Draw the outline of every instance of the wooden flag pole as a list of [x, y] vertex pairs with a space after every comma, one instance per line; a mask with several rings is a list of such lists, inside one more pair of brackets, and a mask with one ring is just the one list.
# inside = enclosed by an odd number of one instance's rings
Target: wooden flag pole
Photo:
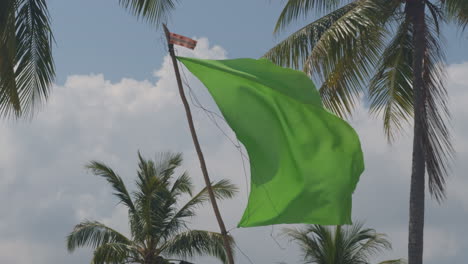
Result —
[[185, 110], [191, 134], [196, 150], [199, 160], [204, 179], [209, 196], [223, 239], [224, 245], [228, 259], [228, 264], [234, 264], [234, 261], [232, 252], [227, 231], [219, 210], [211, 184], [208, 173], [205, 161], [198, 139], [194, 125], [190, 107], [184, 92], [181, 79], [178, 65], [176, 57], [174, 51], [174, 46], [170, 42], [169, 30], [165, 24], [162, 25], [164, 29], [168, 45], [169, 53], [172, 59], [174, 69], [177, 81], [180, 96], [182, 100]]

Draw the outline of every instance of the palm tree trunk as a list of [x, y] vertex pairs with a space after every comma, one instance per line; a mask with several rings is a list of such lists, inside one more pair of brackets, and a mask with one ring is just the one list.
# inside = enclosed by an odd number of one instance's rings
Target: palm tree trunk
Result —
[[423, 264], [423, 246], [424, 224], [425, 196], [425, 156], [424, 145], [426, 133], [426, 111], [425, 107], [426, 95], [426, 89], [423, 78], [424, 55], [426, 51], [426, 43], [425, 4], [423, 0], [408, 0], [405, 11], [407, 18], [411, 19], [413, 27], [413, 76], [414, 108], [414, 132], [413, 145], [412, 168], [410, 192], [409, 222], [408, 247], [408, 258], [409, 264]]

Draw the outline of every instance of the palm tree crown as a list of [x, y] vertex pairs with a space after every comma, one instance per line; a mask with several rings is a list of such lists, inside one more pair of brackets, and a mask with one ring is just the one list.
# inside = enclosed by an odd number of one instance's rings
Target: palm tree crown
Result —
[[[304, 257], [304, 263], [323, 264], [365, 264], [369, 263], [369, 258], [376, 254], [391, 248], [391, 244], [386, 238], [384, 234], [376, 233], [374, 229], [363, 228], [362, 224], [356, 224], [347, 228], [338, 226], [334, 229], [318, 225], [309, 225], [301, 229], [284, 229], [284, 234], [288, 236], [291, 240], [297, 243]], [[406, 263], [402, 260], [388, 260], [380, 263], [395, 264]]]
[[311, 76], [318, 77], [322, 84], [320, 91], [325, 106], [342, 117], [351, 114], [355, 104], [362, 94], [366, 94], [370, 103], [370, 112], [382, 116], [385, 131], [389, 142], [395, 138], [395, 132], [403, 128], [404, 123], [414, 120], [414, 127], [412, 166], [410, 190], [410, 206], [408, 250], [408, 259], [410, 264], [423, 264], [423, 246], [426, 170], [428, 175], [428, 188], [431, 196], [440, 202], [445, 198], [445, 183], [453, 153], [449, 130], [445, 122], [449, 119], [447, 104], [447, 94], [444, 84], [445, 73], [444, 69], [445, 57], [441, 47], [440, 22], [450, 22], [463, 28], [468, 24], [468, 0], [289, 0], [279, 18], [275, 30], [279, 31], [292, 21], [314, 10], [320, 12], [331, 12], [300, 29], [266, 53], [265, 56], [277, 64], [299, 68], [303, 67], [304, 71]]
[[[94, 249], [92, 264], [119, 263], [165, 264], [174, 261], [182, 261], [177, 258], [185, 259], [197, 255], [211, 255], [226, 263], [226, 256], [224, 248], [222, 235], [215, 232], [188, 229], [187, 219], [195, 215], [195, 208], [208, 201], [209, 197], [206, 188], [193, 195], [193, 185], [190, 178], [186, 172], [176, 177], [174, 176], [176, 168], [180, 167], [182, 160], [181, 154], [165, 153], [156, 161], [146, 160], [139, 154], [139, 166], [136, 183], [137, 191], [130, 194], [122, 180], [111, 168], [97, 161], [93, 161], [86, 166], [95, 174], [105, 178], [111, 185], [115, 193], [113, 193], [128, 210], [129, 222], [131, 237], [127, 237], [115, 230], [99, 222], [86, 220], [77, 225], [67, 238], [68, 251], [72, 252], [79, 247], [87, 246]], [[218, 199], [231, 198], [238, 189], [227, 180], [223, 180], [213, 184], [213, 190]], [[190, 199], [185, 205], [179, 206], [177, 202], [184, 195], [189, 195]], [[234, 242], [230, 237], [231, 247]]]
[[[263, 55], [281, 66], [301, 68], [308, 74], [322, 83], [320, 91], [324, 105], [339, 116], [346, 117], [351, 114], [357, 100], [365, 93], [368, 97], [371, 113], [382, 115], [384, 128], [389, 141], [393, 141], [397, 133], [414, 117], [413, 82], [413, 57], [415, 49], [413, 42], [414, 22], [408, 10], [409, 4], [420, 0], [331, 0], [289, 0], [277, 21], [275, 32], [279, 32], [292, 22], [308, 13], [327, 14], [298, 30]], [[468, 0], [421, 0], [426, 6], [424, 34], [424, 53], [423, 77], [425, 89], [424, 144], [427, 160], [426, 164], [429, 177], [429, 190], [433, 197], [440, 201], [445, 197], [445, 179], [448, 172], [448, 164], [453, 152], [448, 129], [445, 122], [448, 118], [448, 110], [446, 106], [447, 93], [443, 82], [445, 78], [443, 65], [445, 57], [441, 47], [440, 22], [452, 22], [463, 27], [468, 24]]]

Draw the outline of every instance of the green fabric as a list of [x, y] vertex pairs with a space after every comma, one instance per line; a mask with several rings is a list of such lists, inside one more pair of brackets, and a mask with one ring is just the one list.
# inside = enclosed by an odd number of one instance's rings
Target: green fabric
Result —
[[229, 125], [246, 148], [250, 159], [251, 179], [251, 189], [247, 207], [239, 224], [240, 227], [247, 227], [289, 223], [303, 223], [327, 225], [351, 224], [352, 195], [364, 167], [363, 157], [358, 136], [349, 124], [324, 109], [320, 97], [311, 80], [302, 72], [279, 67], [264, 59], [205, 60], [179, 57], [178, 59], [207, 87]]

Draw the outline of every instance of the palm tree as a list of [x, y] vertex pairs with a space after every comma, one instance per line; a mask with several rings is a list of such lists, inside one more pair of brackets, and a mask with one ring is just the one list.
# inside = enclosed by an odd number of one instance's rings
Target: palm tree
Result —
[[0, 3], [0, 116], [4, 117], [13, 116], [17, 117], [31, 114], [36, 105], [48, 97], [51, 84], [54, 78], [54, 65], [52, 55], [52, 43], [53, 39], [46, 2], [45, 0], [2, 0]]
[[445, 197], [445, 182], [453, 152], [446, 121], [449, 115], [446, 103], [447, 95], [444, 83], [445, 74], [444, 67], [445, 57], [441, 47], [440, 24], [446, 22], [464, 28], [468, 22], [468, 0], [354, 0], [349, 1], [333, 0], [289, 0], [282, 12], [276, 25], [275, 32], [279, 32], [291, 22], [313, 11], [317, 14], [326, 14], [292, 34], [266, 53], [265, 57], [280, 65], [302, 69], [313, 78], [322, 82], [320, 92], [325, 106], [341, 117], [348, 117], [362, 94], [366, 94], [370, 103], [370, 112], [383, 117], [383, 127], [390, 143], [394, 140], [397, 132], [403, 129], [405, 124], [414, 120], [413, 161], [411, 177], [408, 258], [410, 264], [422, 264], [425, 190], [425, 171], [428, 175], [428, 186], [431, 196], [440, 203]]
[[[323, 264], [365, 264], [370, 263], [369, 258], [375, 255], [391, 248], [391, 244], [386, 238], [384, 234], [377, 233], [372, 229], [364, 229], [362, 224], [356, 224], [347, 228], [337, 226], [333, 229], [318, 225], [309, 225], [301, 229], [284, 229], [284, 234], [297, 243], [304, 257], [304, 263]], [[390, 260], [379, 263], [381, 264], [402, 264], [406, 262], [401, 259], [396, 260]]]
[[[0, 117], [12, 117], [31, 116], [36, 108], [48, 98], [55, 75], [55, 70], [52, 52], [53, 37], [48, 9], [46, 0], [1, 0], [0, 5]], [[134, 15], [158, 26], [166, 19], [171, 10], [175, 8], [175, 0], [119, 0], [119, 4], [130, 11]]]
[[[95, 161], [90, 162], [87, 166], [95, 175], [103, 177], [110, 183], [117, 198], [128, 210], [130, 233], [129, 237], [97, 221], [86, 220], [77, 225], [67, 238], [68, 251], [72, 252], [78, 248], [87, 246], [94, 249], [92, 264], [119, 263], [163, 264], [184, 261], [177, 258], [185, 259], [198, 255], [208, 255], [220, 259], [223, 263], [227, 263], [222, 234], [201, 230], [189, 230], [187, 224], [187, 220], [195, 215], [196, 208], [209, 200], [206, 188], [193, 195], [193, 185], [190, 178], [186, 172], [174, 177], [175, 171], [182, 163], [182, 155], [166, 153], [155, 161], [145, 159], [139, 154], [139, 165], [136, 182], [137, 190], [130, 195], [122, 179], [109, 167], [102, 163]], [[212, 185], [216, 198], [220, 199], [232, 197], [238, 189], [227, 180], [222, 180]], [[190, 196], [190, 200], [182, 206], [178, 206], [180, 199], [184, 194]], [[234, 243], [233, 238], [229, 237], [231, 247]]]

